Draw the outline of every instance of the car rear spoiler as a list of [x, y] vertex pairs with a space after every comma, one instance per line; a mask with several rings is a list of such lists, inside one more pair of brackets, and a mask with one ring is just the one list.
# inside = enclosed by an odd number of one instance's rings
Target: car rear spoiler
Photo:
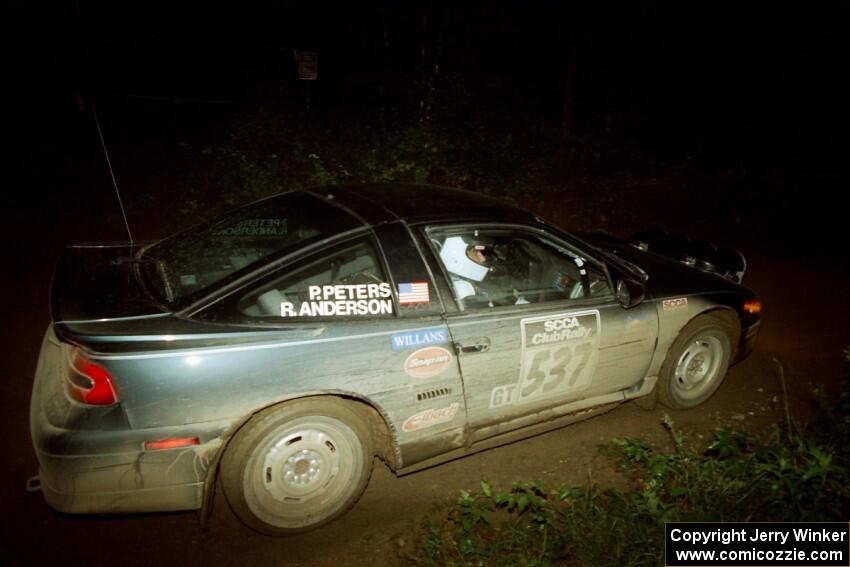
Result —
[[746, 258], [741, 251], [731, 248], [719, 248], [711, 242], [693, 240], [680, 235], [672, 235], [660, 229], [652, 229], [636, 233], [628, 239], [629, 244], [643, 251], [650, 251], [668, 257], [705, 272], [713, 273], [740, 284], [743, 279], [747, 266]]

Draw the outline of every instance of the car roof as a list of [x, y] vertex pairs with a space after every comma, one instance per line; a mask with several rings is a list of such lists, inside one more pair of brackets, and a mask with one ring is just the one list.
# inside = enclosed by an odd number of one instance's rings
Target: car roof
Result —
[[401, 219], [412, 223], [421, 222], [472, 219], [519, 220], [530, 221], [536, 219], [533, 214], [491, 196], [464, 190], [428, 184], [396, 183], [377, 183], [360, 185], [318, 187], [310, 191], [347, 208], [371, 226]]

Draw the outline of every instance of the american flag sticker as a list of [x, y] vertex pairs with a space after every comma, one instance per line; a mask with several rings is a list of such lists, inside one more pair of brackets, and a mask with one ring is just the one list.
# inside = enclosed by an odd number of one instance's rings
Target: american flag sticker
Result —
[[411, 282], [409, 283], [399, 283], [398, 287], [399, 303], [402, 305], [409, 304], [430, 303], [428, 282]]

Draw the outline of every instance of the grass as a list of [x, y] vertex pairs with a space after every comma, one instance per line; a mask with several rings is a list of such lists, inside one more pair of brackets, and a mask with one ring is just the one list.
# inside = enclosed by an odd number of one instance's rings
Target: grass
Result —
[[813, 521], [846, 520], [850, 511], [850, 459], [846, 448], [850, 445], [850, 388], [846, 387], [835, 405], [823, 404], [818, 420], [804, 429], [788, 417], [765, 434], [757, 435], [731, 427], [717, 428], [707, 444], [695, 446], [679, 432], [666, 414], [661, 423], [671, 437], [673, 450], [659, 453], [639, 438], [620, 439], [602, 449], [617, 462], [631, 481], [629, 489], [603, 489], [591, 483], [576, 488], [548, 487], [535, 482], [519, 482], [507, 489], [498, 489], [485, 480], [473, 491], [462, 491], [456, 501], [445, 504], [434, 516], [423, 520], [417, 546], [405, 560], [416, 566], [473, 565], [513, 566], [576, 565], [662, 565], [665, 521]]

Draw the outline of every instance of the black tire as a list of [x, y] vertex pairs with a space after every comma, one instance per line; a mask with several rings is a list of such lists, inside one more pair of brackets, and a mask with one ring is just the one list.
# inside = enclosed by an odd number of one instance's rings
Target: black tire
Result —
[[737, 327], [723, 314], [707, 314], [696, 317], [683, 328], [669, 350], [659, 374], [658, 383], [656, 387], [658, 400], [670, 409], [685, 409], [697, 406], [710, 398], [717, 390], [725, 378], [732, 360], [738, 335]]
[[283, 535], [310, 530], [329, 522], [346, 512], [360, 497], [370, 478], [373, 462], [373, 450], [366, 419], [347, 402], [334, 398], [313, 398], [293, 401], [261, 411], [240, 429], [228, 445], [221, 464], [222, 485], [229, 504], [239, 519], [253, 530], [270, 535]]

